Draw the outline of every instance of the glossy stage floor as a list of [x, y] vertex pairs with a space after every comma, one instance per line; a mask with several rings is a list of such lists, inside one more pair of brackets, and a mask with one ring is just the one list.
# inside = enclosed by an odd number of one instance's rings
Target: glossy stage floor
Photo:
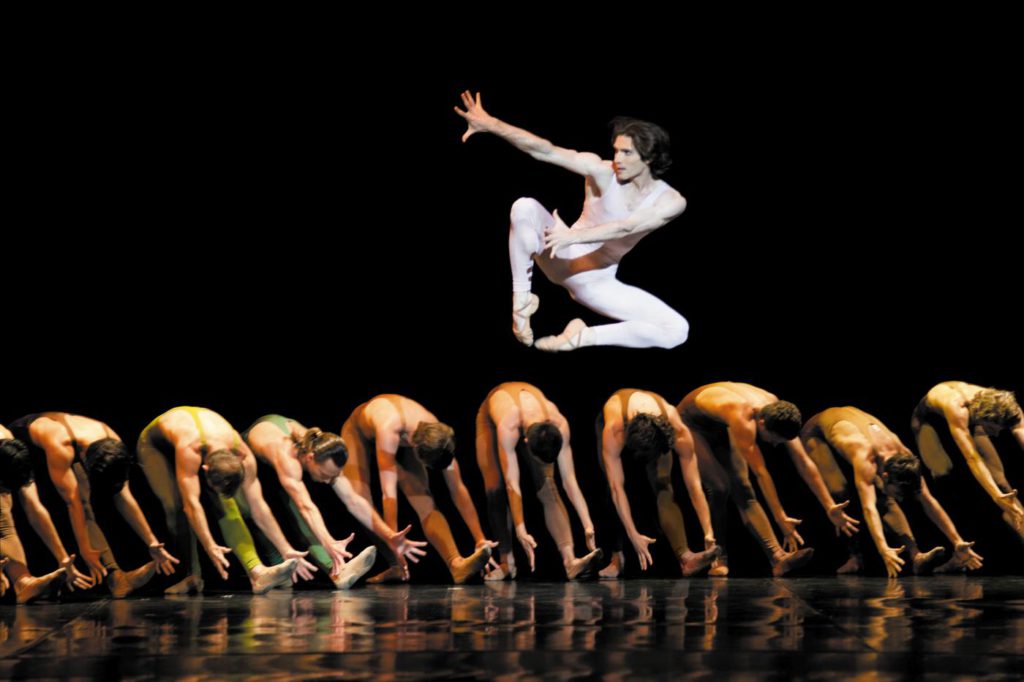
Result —
[[290, 679], [632, 679], [655, 678], [772, 679], [861, 677], [868, 679], [939, 678], [1020, 679], [1024, 674], [1024, 577], [956, 577], [900, 579], [864, 578], [634, 580], [614, 583], [496, 583], [458, 587], [432, 585], [360, 587], [348, 592], [278, 591], [262, 598], [238, 593], [171, 599], [150, 598], [0, 607], [0, 678], [154, 679], [172, 677]]

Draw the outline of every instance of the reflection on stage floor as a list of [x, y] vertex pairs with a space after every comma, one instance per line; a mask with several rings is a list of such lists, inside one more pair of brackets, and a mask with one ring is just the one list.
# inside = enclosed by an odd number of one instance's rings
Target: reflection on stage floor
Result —
[[348, 592], [278, 591], [262, 597], [239, 594], [0, 606], [0, 676], [9, 679], [40, 677], [147, 678], [193, 676], [207, 678], [252, 675], [262, 678], [424, 679], [517, 678], [522, 677], [627, 679], [653, 677], [756, 679], [828, 678], [874, 672], [876, 678], [983, 676], [1014, 678], [1024, 674], [1024, 577], [958, 577], [924, 578], [694, 579], [575, 583], [492, 583], [455, 587], [416, 585], [358, 587]]

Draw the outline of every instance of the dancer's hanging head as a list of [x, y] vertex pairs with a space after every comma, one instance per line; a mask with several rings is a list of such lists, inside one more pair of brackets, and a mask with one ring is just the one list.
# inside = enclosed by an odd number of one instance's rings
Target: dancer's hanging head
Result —
[[1013, 392], [991, 388], [986, 388], [975, 394], [967, 403], [971, 424], [989, 424], [999, 429], [1012, 428], [1019, 424], [1021, 411]]
[[668, 451], [675, 437], [674, 429], [665, 416], [639, 413], [629, 420], [625, 432], [625, 446], [634, 458], [646, 463], [652, 461]]
[[557, 458], [563, 446], [562, 434], [556, 425], [549, 421], [541, 421], [533, 424], [527, 428], [525, 434], [527, 447], [530, 453], [546, 463], [553, 463]]
[[112, 495], [120, 491], [128, 480], [130, 468], [133, 458], [131, 453], [122, 441], [111, 438], [105, 438], [92, 442], [86, 450], [83, 457], [83, 464], [87, 472], [92, 492], [104, 495]]
[[344, 467], [348, 459], [348, 453], [347, 446], [339, 435], [328, 432], [323, 432], [318, 428], [314, 427], [307, 430], [299, 444], [300, 454], [310, 454], [315, 462], [322, 463], [330, 461], [339, 467]]
[[758, 419], [763, 419], [764, 429], [771, 435], [782, 441], [790, 441], [799, 435], [802, 425], [802, 417], [798, 408], [792, 403], [785, 401], [775, 401], [761, 408], [757, 414]]
[[439, 470], [447, 468], [453, 460], [455, 448], [454, 432], [448, 425], [438, 422], [427, 423], [421, 422], [410, 437], [410, 441], [416, 453], [424, 464], [430, 468]]
[[19, 490], [33, 480], [32, 467], [29, 451], [25, 443], [20, 440], [13, 439], [0, 439], [0, 487], [11, 492]]
[[225, 497], [232, 497], [238, 489], [243, 479], [243, 469], [241, 459], [230, 450], [222, 449], [210, 453], [206, 458], [204, 466], [207, 482], [216, 492]]
[[300, 456], [311, 476], [319, 482], [329, 483], [335, 479], [348, 461], [348, 452], [346, 444], [339, 435], [328, 432], [323, 432], [318, 428], [314, 427], [307, 430], [297, 445]]
[[900, 454], [889, 458], [882, 465], [882, 476], [886, 492], [899, 500], [915, 495], [921, 490], [921, 470], [919, 461], [913, 454]]

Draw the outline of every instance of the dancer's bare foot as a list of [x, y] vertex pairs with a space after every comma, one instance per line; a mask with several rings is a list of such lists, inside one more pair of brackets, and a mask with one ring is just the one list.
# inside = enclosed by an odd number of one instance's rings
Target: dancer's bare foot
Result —
[[622, 571], [622, 566], [624, 559], [622, 552], [614, 552], [608, 565], [598, 573], [599, 580], [616, 580], [620, 579]]
[[942, 575], [959, 573], [963, 573], [967, 571], [967, 568], [961, 558], [955, 555], [948, 560], [934, 569], [932, 573], [935, 575]]
[[712, 563], [708, 573], [709, 577], [727, 577], [729, 573], [729, 570], [727, 558], [723, 556], [718, 556]]
[[679, 556], [679, 563], [683, 575], [689, 577], [701, 571], [711, 565], [722, 553], [722, 548], [715, 544], [712, 548], [696, 553], [688, 551]]
[[41, 595], [51, 586], [54, 581], [63, 577], [65, 572], [64, 568], [60, 568], [50, 573], [39, 577], [28, 575], [24, 575], [14, 583], [14, 588], [17, 604], [23, 604], [28, 603]]
[[847, 575], [860, 573], [863, 569], [863, 560], [860, 554], [851, 554], [846, 562], [836, 570], [836, 575]]
[[367, 580], [367, 584], [382, 584], [400, 582], [404, 580], [403, 574], [400, 568], [396, 566], [392, 566]]
[[927, 552], [918, 553], [912, 560], [913, 572], [916, 575], [926, 575], [931, 574], [934, 569], [944, 557], [946, 552], [944, 548], [940, 546], [932, 549]]
[[773, 561], [773, 576], [780, 577], [806, 564], [812, 557], [814, 552], [813, 548], [804, 548], [793, 552], [783, 553], [775, 557]]
[[592, 569], [594, 564], [599, 561], [603, 556], [603, 551], [598, 548], [583, 557], [571, 560], [565, 567], [568, 579], [573, 580], [585, 575]]
[[202, 594], [204, 587], [204, 583], [201, 577], [190, 575], [185, 578], [174, 585], [165, 589], [164, 594], [173, 596], [176, 595], [184, 595], [192, 593]]
[[490, 546], [485, 545], [481, 547], [468, 557], [456, 557], [452, 562], [449, 569], [455, 584], [461, 584], [470, 578], [478, 574], [485, 566], [490, 558], [492, 551]]
[[112, 596], [117, 600], [125, 597], [135, 590], [149, 582], [156, 573], [156, 564], [152, 561], [142, 566], [127, 572], [117, 569], [109, 571], [108, 583]]
[[280, 585], [290, 583], [298, 560], [293, 558], [271, 567], [260, 564], [253, 568], [250, 574], [253, 594], [263, 594]]

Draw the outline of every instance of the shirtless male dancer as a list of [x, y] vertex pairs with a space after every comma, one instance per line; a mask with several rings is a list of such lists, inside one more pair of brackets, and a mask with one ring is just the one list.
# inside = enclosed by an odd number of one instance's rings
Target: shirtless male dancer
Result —
[[[898, 501], [913, 496], [921, 505], [926, 514], [954, 545], [954, 556], [946, 565], [938, 568], [935, 572], [947, 572], [964, 568], [975, 569], [981, 566], [982, 558], [971, 549], [974, 543], [963, 540], [945, 511], [931, 494], [920, 473], [920, 462], [885, 425], [872, 415], [853, 407], [829, 408], [808, 420], [801, 432], [801, 438], [811, 456], [816, 462], [832, 494], [840, 499], [849, 500], [848, 485], [836, 462], [834, 452], [852, 466], [854, 481], [868, 530], [884, 562], [889, 577], [897, 576], [905, 563], [899, 554], [905, 550], [914, 574], [929, 574], [946, 552], [941, 546], [921, 553]], [[850, 559], [836, 572], [841, 573], [858, 573], [865, 565], [858, 544], [851, 543]], [[897, 549], [887, 545], [882, 526], [883, 521], [903, 545]]]
[[[774, 576], [782, 575], [807, 562], [814, 550], [797, 548], [804, 542], [797, 529], [801, 521], [788, 516], [783, 507], [759, 444], [784, 445], [799, 473], [824, 509], [837, 532], [854, 534], [859, 523], [843, 511], [849, 502], [837, 503], [833, 500], [816, 466], [807, 454], [798, 438], [802, 422], [799, 410], [793, 405], [758, 387], [739, 382], [717, 382], [700, 387], [689, 393], [678, 406], [682, 419], [692, 431], [704, 486], [707, 490], [717, 537], [726, 551], [726, 505], [729, 498], [735, 503], [745, 525], [759, 543], [771, 563]], [[784, 538], [785, 547], [780, 545], [762, 506], [756, 497], [750, 477], [751, 471]], [[710, 575], [728, 575], [727, 557], [723, 554], [710, 571]]]
[[[635, 524], [625, 488], [627, 470], [643, 469], [656, 501], [660, 528], [668, 539], [684, 576], [691, 576], [706, 568], [722, 552], [715, 539], [708, 503], [703, 488], [690, 430], [682, 423], [678, 411], [656, 393], [632, 389], [620, 389], [607, 400], [598, 418], [599, 460], [608, 481], [612, 501], [626, 535], [636, 551], [642, 571], [654, 562], [648, 546], [657, 540], [640, 533]], [[704, 533], [704, 551], [691, 552], [687, 539], [681, 510], [676, 502], [672, 485], [673, 450], [678, 458], [684, 482]], [[614, 537], [615, 546], [610, 564], [600, 574], [601, 579], [614, 579], [619, 577], [623, 568], [620, 533]]]
[[[475, 507], [462, 479], [458, 463], [454, 456], [454, 432], [416, 401], [394, 394], [384, 394], [375, 397], [355, 409], [343, 425], [341, 434], [350, 452], [343, 471], [357, 493], [372, 504], [370, 485], [370, 456], [375, 454], [380, 480], [384, 520], [392, 531], [398, 527], [397, 490], [399, 486], [417, 514], [427, 538], [444, 560], [455, 583], [461, 584], [489, 565], [492, 549], [498, 545], [484, 536]], [[429, 485], [428, 467], [442, 472], [453, 501], [475, 542], [475, 551], [468, 557], [461, 556], [445, 517], [436, 508]], [[393, 566], [371, 579], [373, 583], [402, 579], [399, 566]]]
[[1020, 448], [1024, 448], [1024, 416], [1012, 392], [974, 385], [958, 381], [947, 381], [934, 386], [919, 403], [912, 417], [912, 427], [921, 457], [937, 479], [948, 475], [954, 466], [943, 442], [948, 435], [959, 450], [974, 477], [1002, 512], [1002, 519], [1024, 540], [1024, 507], [1006, 477], [1002, 461], [991, 439], [1004, 430], [1009, 429]]
[[[509, 530], [511, 526], [534, 571], [536, 542], [527, 530], [523, 510], [520, 469], [527, 469], [532, 490], [543, 506], [546, 525], [560, 552], [567, 577], [571, 580], [583, 576], [603, 554], [596, 546], [595, 533], [587, 505], [576, 479], [567, 421], [552, 402], [536, 387], [522, 382], [506, 382], [493, 389], [482, 404], [477, 416], [476, 455], [484, 480], [492, 529], [498, 538], [501, 555], [500, 569], [488, 573], [487, 580], [514, 578], [516, 573]], [[555, 482], [554, 468], [557, 461], [565, 490], [581, 521], [589, 553], [581, 558], [576, 558], [570, 521]]]
[[[131, 491], [128, 479], [131, 457], [130, 452], [117, 434], [106, 423], [88, 417], [61, 412], [45, 412], [25, 416], [10, 424], [11, 432], [38, 453], [37, 467], [47, 472], [49, 496], [54, 489], [66, 506], [73, 535], [91, 578], [97, 584], [109, 577], [108, 586], [114, 598], [122, 598], [148, 582], [157, 571], [170, 576], [179, 560], [170, 555], [155, 535]], [[140, 539], [147, 545], [152, 561], [131, 571], [121, 569], [97, 520], [93, 507], [93, 499], [113, 498], [114, 506]]]
[[[87, 590], [94, 582], [74, 568], [74, 555], [68, 555], [62, 543], [48, 511], [41, 503], [33, 477], [28, 447], [0, 424], [0, 569], [0, 596], [13, 585], [17, 604], [27, 603], [41, 595], [54, 581], [63, 576], [67, 587], [73, 591], [76, 587]], [[58, 562], [59, 568], [45, 575], [36, 577], [29, 572], [25, 550], [17, 533], [12, 512], [13, 492], [17, 492], [28, 520]]]

